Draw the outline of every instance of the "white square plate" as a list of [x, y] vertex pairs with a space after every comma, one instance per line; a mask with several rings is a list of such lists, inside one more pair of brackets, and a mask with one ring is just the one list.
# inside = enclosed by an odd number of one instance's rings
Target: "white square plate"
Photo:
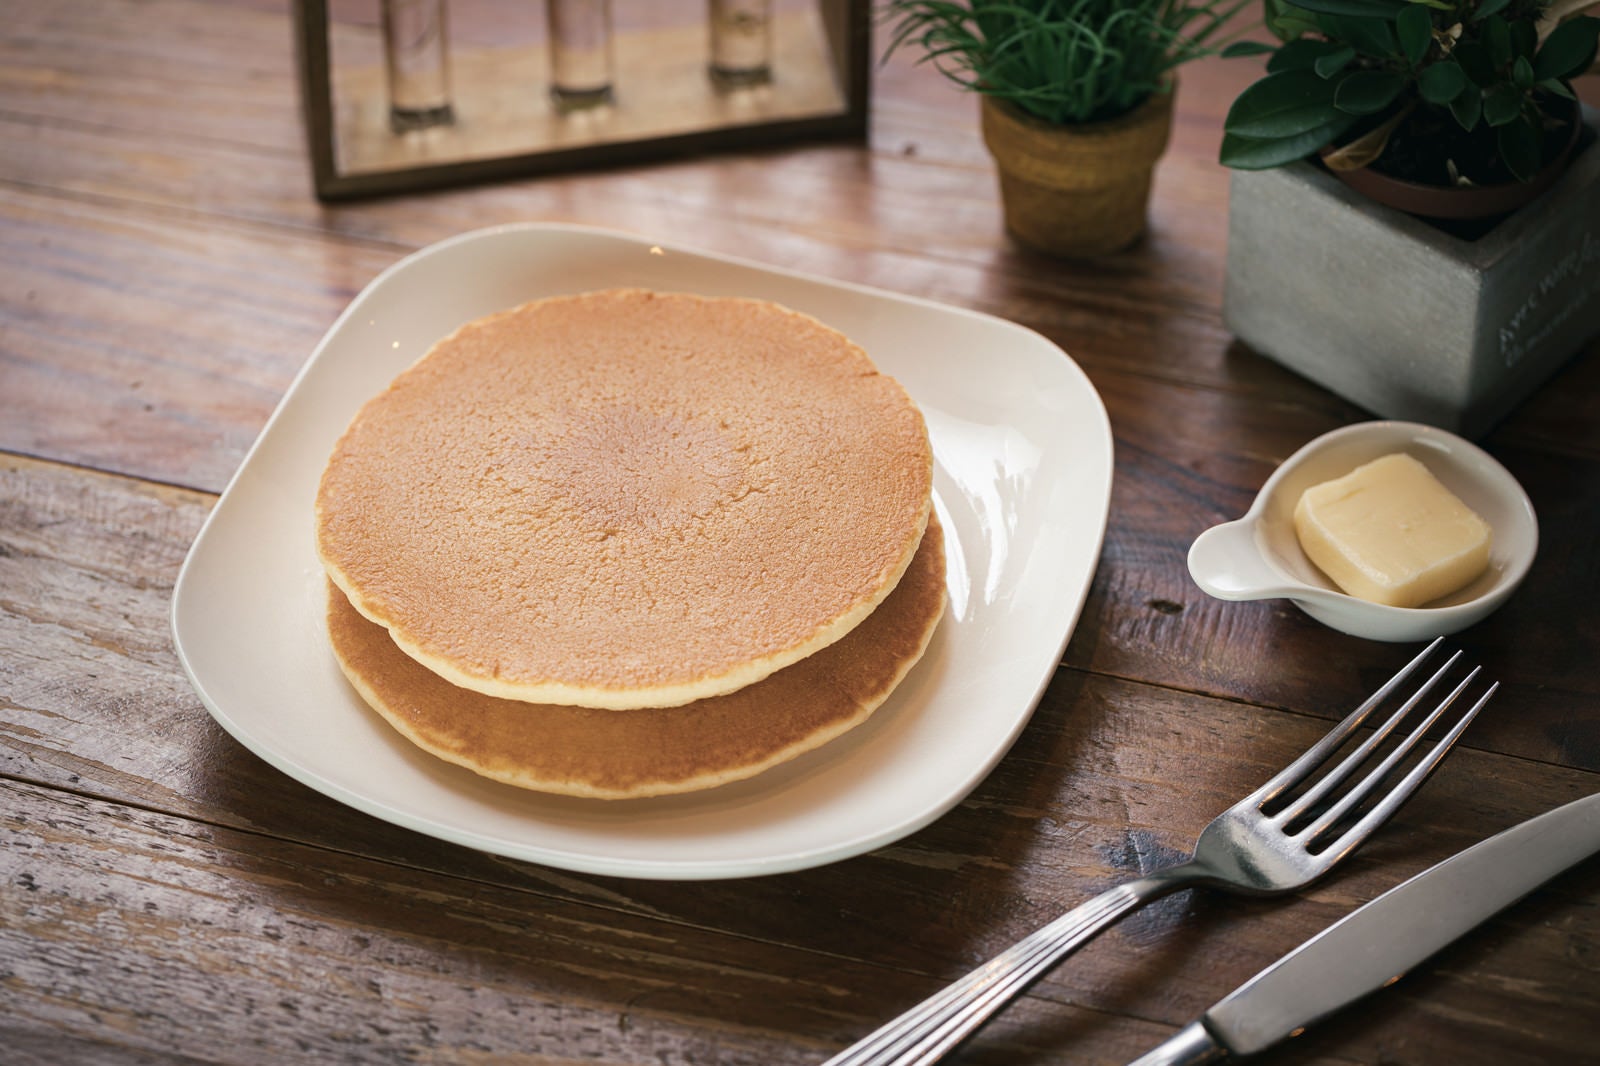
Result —
[[[192, 545], [174, 592], [173, 631], [179, 654], [198, 694], [217, 721], [243, 745], [288, 775], [350, 806], [425, 834], [510, 857], [591, 873], [669, 879], [736, 877], [801, 869], [853, 856], [897, 840], [951, 809], [993, 768], [1021, 731], [1054, 671], [1088, 593], [1106, 527], [1113, 445], [1104, 406], [1083, 372], [1061, 349], [1032, 331], [990, 316], [594, 229], [519, 224], [468, 233], [422, 250], [385, 271], [352, 302], [306, 363]], [[359, 407], [441, 338], [466, 321], [539, 297], [615, 287], [764, 298], [813, 315], [859, 342], [883, 370], [899, 379], [925, 412], [935, 454], [935, 504], [948, 536], [948, 611], [925, 658], [870, 721], [822, 748], [744, 782], [683, 796], [611, 802], [542, 795], [491, 782], [418, 750], [369, 710], [345, 681], [326, 642], [324, 577], [314, 547], [313, 499], [327, 455]]]

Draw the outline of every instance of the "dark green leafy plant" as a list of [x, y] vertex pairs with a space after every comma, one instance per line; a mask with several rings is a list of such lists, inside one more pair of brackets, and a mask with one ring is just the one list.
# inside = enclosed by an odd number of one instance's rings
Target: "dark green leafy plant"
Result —
[[1220, 161], [1239, 170], [1275, 167], [1333, 145], [1325, 161], [1336, 169], [1350, 169], [1390, 158], [1405, 158], [1407, 167], [1444, 172], [1448, 183], [1474, 184], [1470, 166], [1491, 177], [1501, 168], [1520, 181], [1532, 180], [1545, 160], [1551, 132], [1577, 113], [1570, 81], [1595, 63], [1600, 19], [1579, 14], [1591, 0], [1266, 0], [1267, 24], [1282, 44], [1239, 43], [1224, 51], [1227, 55], [1269, 54], [1265, 76], [1239, 95], [1227, 116]]
[[1064, 124], [1105, 120], [1131, 110], [1150, 95], [1167, 87], [1171, 70], [1185, 62], [1214, 52], [1223, 27], [1249, 0], [899, 0], [890, 0], [883, 13], [895, 25], [886, 55], [914, 41], [924, 50], [923, 58], [964, 88], [1008, 101], [1049, 123]]

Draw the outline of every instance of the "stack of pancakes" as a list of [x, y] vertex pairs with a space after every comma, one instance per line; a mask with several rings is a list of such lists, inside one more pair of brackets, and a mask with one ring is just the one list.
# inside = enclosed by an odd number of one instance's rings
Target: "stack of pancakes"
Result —
[[514, 786], [573, 795], [618, 798], [691, 791], [741, 779], [816, 747], [867, 719], [921, 656], [944, 609], [943, 537], [931, 514], [931, 451], [922, 417], [902, 388], [844, 336], [811, 318], [763, 301], [617, 290], [540, 300], [463, 325], [364, 406], [333, 450], [316, 503], [317, 545], [330, 581], [328, 628], [336, 657], [362, 698], [410, 740], [438, 756]]

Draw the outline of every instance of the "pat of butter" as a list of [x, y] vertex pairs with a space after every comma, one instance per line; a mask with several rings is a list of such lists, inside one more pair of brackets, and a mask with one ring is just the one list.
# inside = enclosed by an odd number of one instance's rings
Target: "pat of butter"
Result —
[[1487, 567], [1492, 533], [1488, 525], [1432, 475], [1421, 462], [1401, 452], [1372, 461], [1344, 476], [1309, 488], [1300, 498], [1294, 514], [1295, 531], [1307, 557], [1347, 593], [1369, 601], [1399, 607], [1419, 607], [1459, 589], [1477, 578]]

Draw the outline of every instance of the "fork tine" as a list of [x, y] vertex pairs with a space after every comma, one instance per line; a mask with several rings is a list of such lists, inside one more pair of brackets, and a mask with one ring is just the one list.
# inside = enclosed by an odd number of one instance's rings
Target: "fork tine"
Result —
[[[1396, 710], [1373, 734], [1292, 804], [1273, 816], [1282, 824], [1290, 824], [1318, 805], [1368, 759], [1374, 750], [1390, 736], [1422, 700], [1446, 675], [1462, 656], [1458, 650]], [[1459, 688], [1456, 693], [1439, 705], [1423, 723], [1424, 730], [1433, 724], [1459, 693]], [[1407, 748], [1421, 738], [1415, 732], [1410, 740], [1382, 768], [1385, 773]], [[1357, 793], [1375, 783], [1377, 779], [1369, 776]]]
[[1385, 699], [1425, 660], [1443, 643], [1443, 637], [1437, 637], [1433, 641], [1326, 735], [1284, 769], [1251, 794], [1245, 802], [1258, 807], [1263, 806], [1304, 779], [1327, 760]]
[[[1301, 832], [1308, 844], [1318, 838], [1359, 803], [1373, 793], [1391, 771], [1423, 738], [1428, 731], [1478, 675], [1480, 668], [1475, 667], [1387, 756], [1344, 796]], [[1346, 762], [1358, 763], [1366, 758], [1382, 739], [1383, 733], [1392, 729], [1415, 705], [1423, 694], [1459, 658], [1459, 652], [1385, 725], [1384, 729], [1364, 743]], [[1341, 764], [1340, 771], [1348, 773], [1346, 766]], [[1328, 783], [1319, 781], [1319, 788]]]
[[[1324, 868], [1332, 865], [1358, 845], [1397, 810], [1438, 766], [1470, 724], [1498, 689], [1499, 683], [1495, 681], [1428, 754], [1395, 785], [1384, 798], [1338, 838], [1339, 847], [1327, 849], [1317, 857]], [[1455, 700], [1473, 678], [1468, 676], [1441, 706], [1441, 710]], [[1337, 819], [1326, 820], [1318, 831], [1323, 831]], [[1417, 732], [1418, 739], [1426, 727]]]

